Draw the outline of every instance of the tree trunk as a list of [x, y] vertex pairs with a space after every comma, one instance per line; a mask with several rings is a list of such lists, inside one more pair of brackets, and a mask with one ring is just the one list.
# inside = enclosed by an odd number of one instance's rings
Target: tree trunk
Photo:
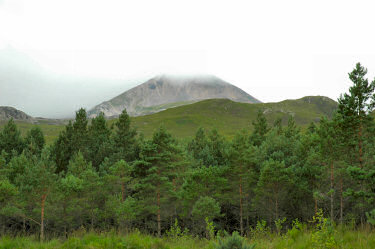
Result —
[[343, 181], [341, 177], [340, 180], [340, 224], [343, 224]]
[[363, 156], [362, 143], [362, 125], [361, 122], [359, 126], [358, 139], [359, 139], [358, 143], [359, 153], [359, 159], [360, 167], [362, 170], [363, 166], [363, 161], [362, 154]]
[[123, 203], [125, 199], [126, 198], [125, 193], [125, 184], [122, 180], [121, 183], [121, 199]]
[[91, 217], [91, 231], [94, 231], [94, 214], [92, 210]]
[[330, 183], [331, 190], [329, 191], [331, 192], [330, 197], [330, 215], [332, 222], [334, 219], [334, 194], [333, 190], [334, 184], [334, 167], [333, 162], [331, 162]]
[[48, 194], [44, 194], [43, 196], [42, 194], [41, 203], [41, 219], [40, 228], [41, 226], [40, 231], [40, 241], [43, 241], [44, 239], [44, 216], [45, 202], [47, 195]]
[[[161, 212], [160, 195], [160, 180], [157, 185], [157, 229], [158, 237], [161, 237]], [[158, 170], [159, 180], [160, 178], [160, 170]]]
[[23, 235], [27, 234], [26, 233], [26, 219], [27, 218], [23, 217]]
[[317, 215], [318, 207], [318, 201], [316, 197], [315, 200], [315, 211], [314, 209], [315, 213], [315, 217]]
[[240, 234], [242, 237], [244, 233], [243, 224], [243, 208], [242, 191], [243, 191], [242, 188], [242, 177], [240, 176], [239, 184], [239, 188], [240, 202]]
[[[248, 215], [246, 216], [246, 227], [247, 227], [247, 229], [250, 227], [250, 223], [249, 223], [249, 216]], [[247, 230], [248, 231], [248, 230]]]
[[64, 200], [63, 206], [63, 210], [64, 226], [64, 235], [66, 239], [68, 238], [67, 231], [67, 221], [66, 223], [67, 218], [65, 217], [67, 217], [66, 210], [66, 203]]
[[277, 220], [279, 216], [278, 207], [278, 199], [276, 196], [275, 205], [275, 209], [276, 215], [275, 216], [275, 220]]

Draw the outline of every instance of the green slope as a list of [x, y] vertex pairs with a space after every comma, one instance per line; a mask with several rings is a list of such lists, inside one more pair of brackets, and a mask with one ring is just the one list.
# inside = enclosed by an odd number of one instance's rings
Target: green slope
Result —
[[[164, 111], [145, 116], [133, 117], [132, 120], [133, 125], [138, 131], [143, 133], [146, 137], [150, 137], [155, 129], [157, 129], [162, 123], [175, 137], [184, 138], [194, 135], [197, 129], [201, 126], [207, 129], [216, 128], [222, 134], [228, 137], [232, 137], [237, 131], [243, 128], [252, 130], [252, 122], [255, 118], [258, 110], [262, 109], [271, 125], [279, 116], [285, 125], [290, 115], [294, 116], [297, 124], [303, 127], [307, 126], [311, 121], [318, 122], [321, 116], [331, 116], [337, 106], [336, 102], [326, 97], [316, 96], [310, 96], [295, 100], [287, 100], [276, 103], [264, 103], [254, 104], [240, 103], [225, 99], [214, 99], [206, 100], [191, 104], [168, 109]], [[41, 128], [45, 134], [47, 142], [53, 141], [64, 127], [63, 125], [40, 124]], [[27, 123], [17, 122], [23, 134], [34, 125]], [[109, 121], [110, 125], [117, 120], [115, 119]], [[5, 123], [0, 123], [1, 127]]]
[[252, 130], [252, 121], [254, 120], [259, 109], [262, 109], [271, 125], [277, 118], [281, 117], [285, 125], [290, 115], [293, 115], [298, 125], [305, 126], [313, 121], [318, 122], [321, 116], [326, 116], [330, 117], [333, 113], [337, 106], [336, 102], [326, 97], [315, 96], [311, 96], [296, 100], [287, 100], [276, 103], [270, 103], [250, 104], [234, 102], [226, 99], [215, 99], [207, 100], [192, 104], [169, 109], [155, 114], [133, 118], [133, 125], [148, 138], [156, 128], [162, 124], [174, 135], [178, 137], [186, 137], [194, 135], [197, 129], [201, 126], [208, 129], [215, 128], [221, 133], [227, 136], [231, 137], [239, 130], [243, 128]]

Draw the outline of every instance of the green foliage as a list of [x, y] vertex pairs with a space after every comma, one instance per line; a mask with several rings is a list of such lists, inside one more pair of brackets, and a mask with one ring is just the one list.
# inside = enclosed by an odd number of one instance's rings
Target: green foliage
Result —
[[0, 133], [0, 151], [4, 151], [6, 152], [5, 157], [6, 161], [9, 162], [13, 154], [21, 154], [24, 148], [25, 148], [25, 144], [20, 132], [13, 120], [14, 119], [10, 119], [7, 124], [3, 127], [3, 129]]
[[182, 232], [182, 230], [178, 223], [178, 219], [176, 218], [174, 223], [166, 233], [167, 237], [172, 238], [170, 239], [177, 240], [183, 238], [189, 238], [189, 231], [186, 227]]
[[116, 130], [113, 136], [114, 150], [114, 155], [115, 160], [123, 159], [127, 161], [132, 161], [136, 159], [136, 142], [135, 137], [137, 133], [135, 129], [131, 127], [131, 122], [130, 118], [125, 108], [119, 117], [119, 118], [115, 123]]
[[[330, 117], [335, 104], [323, 97], [309, 97], [298, 100], [272, 104], [250, 105], [223, 100], [208, 100], [145, 117], [130, 118], [125, 109], [117, 120], [106, 121], [102, 114], [89, 122], [84, 109], [77, 111], [75, 120], [67, 124], [56, 141], [49, 147], [45, 145], [42, 129], [34, 128], [22, 136], [14, 122], [10, 121], [0, 133], [0, 145], [2, 149], [0, 159], [0, 236], [6, 234], [24, 234], [43, 235], [45, 227], [47, 236], [61, 236], [68, 240], [72, 235], [81, 236], [87, 231], [118, 231], [130, 234], [137, 228], [144, 233], [161, 235], [167, 231], [168, 236], [176, 239], [164, 240], [133, 233], [135, 240], [149, 239], [154, 247], [171, 248], [182, 240], [192, 248], [214, 247], [213, 243], [205, 241], [203, 246], [194, 246], [200, 239], [185, 238], [181, 227], [189, 230], [192, 235], [214, 239], [215, 230], [245, 233], [244, 227], [256, 227], [250, 230], [251, 239], [259, 241], [259, 248], [310, 248], [338, 247], [341, 242], [340, 236], [352, 238], [353, 233], [345, 233], [345, 227], [351, 219], [352, 230], [367, 220], [374, 225], [375, 183], [375, 158], [373, 154], [375, 147], [375, 124], [370, 113], [373, 109], [375, 83], [369, 83], [365, 77], [365, 70], [359, 64], [350, 75], [354, 84], [347, 95], [342, 96], [339, 110], [331, 120], [324, 118], [316, 125], [310, 123], [323, 113]], [[326, 219], [320, 214], [314, 218], [315, 227], [312, 232], [302, 224], [310, 219], [318, 208], [329, 210], [332, 221]], [[138, 136], [133, 127], [148, 128], [162, 121], [167, 124], [149, 134]], [[177, 140], [172, 134], [182, 137], [193, 135], [197, 126], [201, 126], [193, 139]], [[334, 233], [333, 219], [340, 219], [343, 228]], [[295, 220], [284, 237], [286, 219]], [[81, 246], [77, 240], [72, 239], [71, 244]], [[309, 125], [308, 129], [300, 129], [300, 124]], [[136, 242], [135, 247], [149, 245]], [[275, 125], [271, 130], [268, 125], [274, 121]], [[87, 241], [88, 246], [97, 246]], [[272, 234], [271, 227], [276, 228]]]
[[303, 226], [298, 219], [294, 219], [292, 223], [292, 228], [287, 230], [286, 236], [287, 234], [287, 238], [289, 238], [293, 241], [296, 241], [298, 237], [302, 234], [303, 230]]
[[33, 155], [35, 155], [40, 156], [42, 151], [45, 144], [45, 140], [44, 135], [41, 129], [37, 126], [38, 127], [34, 127], [28, 131], [26, 136], [25, 141], [26, 149]]
[[193, 217], [194, 217], [198, 220], [202, 220], [207, 219], [210, 221], [219, 216], [220, 216], [220, 206], [218, 202], [214, 199], [210, 197], [206, 196], [202, 197], [200, 197], [195, 203], [192, 212]]
[[371, 210], [370, 212], [366, 212], [367, 222], [373, 226], [375, 226], [375, 209]]
[[212, 221], [207, 217], [205, 219], [206, 225], [206, 229], [205, 231], [207, 240], [208, 239], [213, 239], [215, 236], [215, 229], [214, 222]]
[[268, 226], [267, 228], [267, 222], [264, 220], [258, 220], [256, 225], [255, 228], [250, 227], [250, 237], [253, 238], [261, 238], [268, 237], [270, 233], [270, 230]]
[[312, 243], [314, 247], [315, 248], [330, 249], [335, 248], [337, 247], [337, 243], [335, 239], [334, 234], [335, 232], [334, 227], [330, 220], [326, 218], [324, 218], [322, 210], [319, 210], [317, 214], [314, 216], [312, 221], [315, 225], [314, 231], [312, 232], [311, 237]]
[[1, 207], [5, 204], [13, 197], [18, 194], [18, 190], [17, 189], [14, 185], [10, 183], [8, 179], [0, 179], [0, 207]]
[[[63, 240], [57, 239], [53, 239], [42, 243], [32, 236], [23, 237], [21, 236], [16, 237], [2, 236], [0, 239], [0, 248], [15, 249], [21, 248], [36, 249], [57, 249], [55, 248], [70, 249], [86, 248], [95, 249], [115, 248], [127, 249], [154, 248], [167, 249], [190, 249], [194, 248], [207, 249], [212, 249], [220, 247], [219, 241], [207, 241], [206, 239], [186, 238], [182, 238], [175, 240], [164, 238], [158, 238], [135, 231], [125, 235], [116, 233], [112, 231], [107, 233], [87, 233], [80, 236], [71, 236], [67, 239]], [[311, 235], [311, 231], [305, 231], [293, 242], [288, 242], [282, 236], [273, 237], [271, 241], [269, 238], [261, 238], [253, 240], [248, 244], [249, 242], [237, 235], [237, 241], [243, 240], [243, 245], [252, 247], [255, 243], [257, 249], [284, 248], [297, 248], [312, 249], [317, 248], [312, 244], [310, 239]], [[345, 229], [341, 232], [336, 234], [336, 238], [338, 242], [337, 248], [348, 249], [358, 248], [369, 249], [374, 248], [375, 240], [375, 234], [370, 231], [356, 231]], [[225, 242], [233, 236], [227, 236], [219, 239], [226, 246]], [[227, 248], [237, 248], [235, 247], [224, 247]]]
[[267, 120], [263, 112], [263, 110], [258, 110], [256, 120], [252, 122], [254, 128], [253, 132], [251, 136], [251, 142], [256, 146], [260, 146], [263, 141], [264, 141], [269, 130], [270, 130], [268, 126]]
[[81, 177], [83, 173], [87, 170], [92, 169], [92, 167], [90, 163], [86, 162], [86, 161], [83, 156], [83, 154], [79, 151], [77, 154], [73, 155], [72, 159], [70, 161], [68, 166], [67, 173], [71, 174], [78, 177]]
[[278, 235], [280, 235], [280, 234], [282, 230], [284, 222], [285, 224], [286, 218], [284, 217], [283, 219], [279, 219], [275, 220], [275, 224], [276, 230]]
[[98, 169], [100, 164], [105, 160], [105, 158], [109, 157], [112, 152], [113, 148], [110, 137], [111, 135], [111, 131], [108, 127], [107, 122], [105, 118], [103, 112], [96, 117], [91, 120], [91, 123], [88, 128], [88, 135], [87, 154], [87, 158], [91, 158], [90, 159], [94, 168]]
[[219, 238], [218, 244], [217, 244], [215, 248], [218, 249], [254, 249], [255, 247], [255, 245], [247, 245], [245, 239], [241, 237], [238, 233], [239, 232], [235, 232], [230, 236], [225, 237], [227, 238], [221, 239]]

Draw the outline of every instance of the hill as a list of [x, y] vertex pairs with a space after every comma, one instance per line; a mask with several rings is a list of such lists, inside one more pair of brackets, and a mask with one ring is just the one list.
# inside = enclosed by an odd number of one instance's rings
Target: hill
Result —
[[190, 104], [201, 100], [223, 98], [232, 100], [237, 102], [252, 103], [260, 103], [260, 101], [251, 96], [242, 90], [214, 76], [203, 75], [197, 76], [180, 76], [162, 75], [153, 78], [142, 84], [129, 90], [110, 100], [102, 103], [96, 106], [88, 112], [90, 117], [94, 117], [102, 111], [107, 117], [118, 116], [125, 107], [130, 115], [135, 116], [146, 115], [167, 109], [167, 108]]
[[34, 122], [35, 120], [34, 118], [19, 110], [18, 110], [15, 108], [7, 106], [0, 106], [0, 121], [5, 121], [10, 119], [13, 118], [14, 120], [28, 122]]
[[40, 126], [44, 133], [46, 138], [47, 142], [51, 142], [58, 136], [59, 132], [63, 130], [64, 126], [69, 121], [65, 119], [48, 119], [37, 117], [33, 117], [13, 107], [4, 106], [0, 106], [0, 129], [11, 119], [13, 119], [21, 131], [24, 136], [27, 131], [32, 127], [36, 125]]
[[[177, 107], [149, 115], [144, 116], [132, 117], [132, 124], [138, 131], [143, 133], [146, 137], [150, 137], [155, 129], [156, 129], [162, 124], [174, 135], [179, 138], [186, 138], [194, 135], [197, 129], [201, 126], [207, 129], [216, 128], [223, 135], [232, 138], [237, 131], [243, 128], [251, 130], [253, 129], [252, 123], [255, 119], [257, 113], [259, 109], [263, 111], [271, 126], [277, 118], [281, 117], [285, 126], [290, 115], [294, 116], [297, 124], [302, 127], [305, 127], [312, 122], [318, 122], [321, 116], [331, 117], [337, 106], [336, 102], [329, 98], [320, 96], [309, 96], [296, 100], [287, 100], [275, 103], [262, 103], [254, 104], [240, 103], [225, 99], [214, 99], [206, 100], [191, 104]], [[37, 119], [38, 124], [45, 134], [48, 142], [53, 141], [64, 128], [63, 124], [68, 120], [61, 120], [55, 123], [50, 120], [45, 120]], [[23, 121], [16, 121], [23, 134], [35, 124]], [[108, 123], [113, 124], [117, 119], [110, 119]], [[5, 123], [0, 122], [0, 127]]]
[[258, 110], [262, 110], [271, 125], [279, 116], [285, 126], [290, 115], [294, 116], [296, 123], [300, 126], [306, 126], [312, 122], [318, 122], [322, 116], [331, 117], [337, 107], [337, 103], [333, 100], [327, 97], [317, 96], [310, 96], [295, 100], [287, 100], [275, 103], [262, 103], [254, 104], [240, 103], [225, 99], [218, 99], [206, 100], [192, 104], [169, 109], [155, 114], [133, 118], [133, 125], [148, 138], [152, 133], [161, 123], [174, 135], [178, 137], [188, 137], [194, 135], [197, 129], [201, 126], [207, 129], [215, 128], [224, 135], [231, 137], [239, 130], [243, 128], [253, 130], [252, 123], [255, 119]]

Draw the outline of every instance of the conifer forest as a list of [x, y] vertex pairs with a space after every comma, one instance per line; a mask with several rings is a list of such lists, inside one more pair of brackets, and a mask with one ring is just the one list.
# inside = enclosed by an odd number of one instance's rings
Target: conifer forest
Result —
[[81, 108], [76, 113], [75, 119], [68, 123], [55, 141], [47, 144], [42, 129], [36, 125], [23, 136], [13, 119], [9, 121], [0, 132], [0, 248], [7, 248], [371, 248], [375, 248], [375, 237], [373, 230], [375, 223], [375, 81], [367, 79], [367, 69], [358, 63], [348, 75], [351, 82], [350, 89], [343, 89], [336, 111], [332, 118], [324, 117], [306, 127], [300, 128], [291, 114], [286, 126], [280, 119], [270, 123], [263, 111], [259, 111], [251, 130], [239, 130], [233, 138], [225, 136], [215, 129], [198, 129], [193, 137], [186, 139], [175, 138], [162, 124], [155, 128], [152, 137], [147, 138], [134, 127], [126, 109], [111, 125], [103, 114], [89, 120], [85, 109]]

